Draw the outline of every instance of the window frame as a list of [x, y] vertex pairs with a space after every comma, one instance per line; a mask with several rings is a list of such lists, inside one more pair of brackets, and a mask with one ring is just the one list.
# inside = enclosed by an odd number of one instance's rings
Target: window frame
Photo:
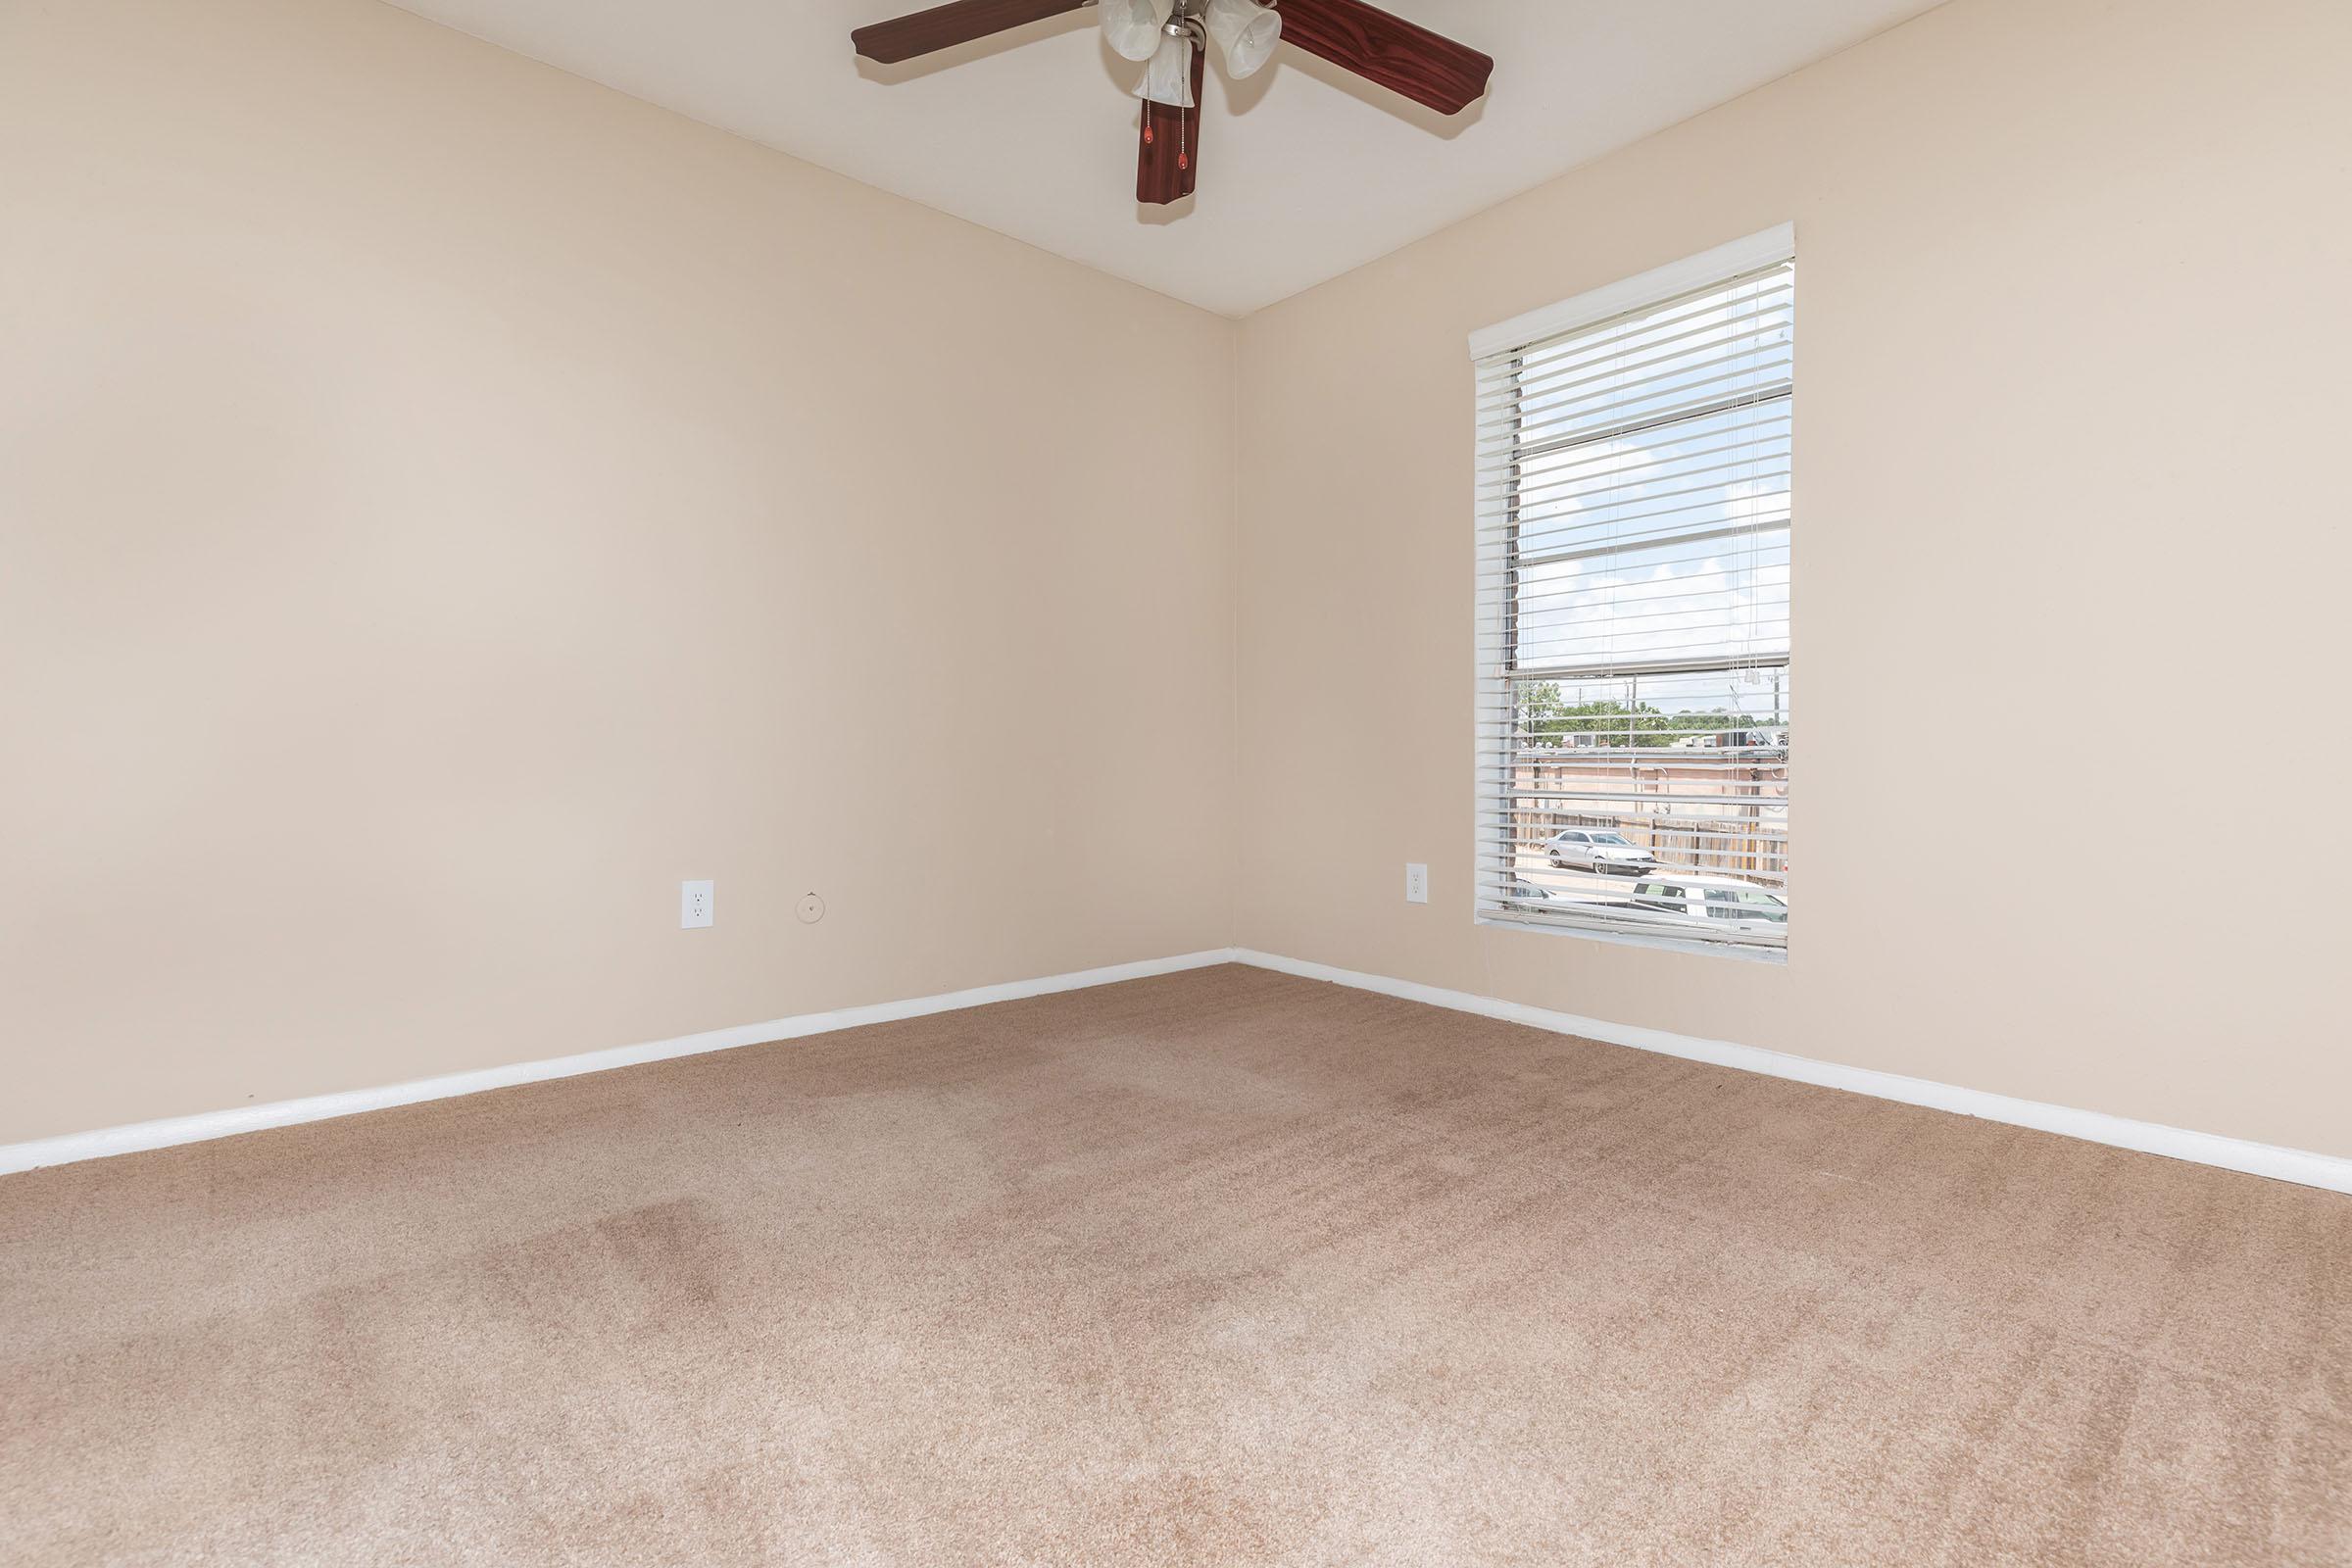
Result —
[[[1789, 944], [1754, 945], [1650, 929], [1611, 930], [1597, 924], [1569, 924], [1501, 906], [1490, 896], [1483, 873], [1494, 848], [1488, 817], [1498, 805], [1507, 824], [1514, 759], [1510, 744], [1493, 748], [1478, 731], [1496, 687], [1518, 679], [1507, 658], [1491, 657], [1492, 647], [1516, 648], [1518, 551], [1514, 500], [1504, 505], [1503, 573], [1496, 588], [1486, 583], [1490, 561], [1483, 537], [1486, 476], [1479, 432], [1480, 399], [1472, 398], [1472, 447], [1474, 642], [1473, 732], [1476, 766], [1472, 818], [1473, 924], [1684, 953], [1702, 954], [1779, 965], [1788, 962]], [[1750, 272], [1795, 263], [1797, 250], [1794, 224], [1785, 223], [1483, 328], [1468, 337], [1474, 366], [1714, 286], [1730, 283]], [[1795, 453], [1794, 362], [1799, 350], [1790, 339], [1790, 519], [1793, 523]], [[1794, 625], [1785, 667], [1793, 668]], [[1781, 893], [1785, 908], [1788, 874], [1784, 864]], [[1788, 533], [1791, 568], [1796, 549], [1793, 526]], [[1505, 862], [1506, 880], [1519, 872]]]

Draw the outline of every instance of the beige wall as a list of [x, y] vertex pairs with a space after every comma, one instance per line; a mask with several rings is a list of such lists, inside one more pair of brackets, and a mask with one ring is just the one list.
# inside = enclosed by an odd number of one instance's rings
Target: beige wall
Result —
[[[2352, 8], [2334, 0], [1958, 0], [1919, 21], [1246, 321], [1241, 475], [1242, 943], [1283, 954], [1576, 1012], [2255, 1140], [2352, 1155], [2352, 1064], [2345, 987], [2352, 729], [2342, 719], [2352, 539], [2345, 471], [2352, 362]], [[1792, 819], [1792, 950], [1786, 969], [1471, 925], [1471, 381], [1464, 337], [1473, 329], [1791, 219], [1800, 244], [1795, 652], [1803, 690]], [[2208, 793], [2214, 751], [2261, 757], [2268, 790]], [[1922, 763], [1936, 715], [1974, 736], [1942, 775]], [[1432, 863], [1433, 903], [1401, 903], [1401, 863]], [[2075, 813], [2047, 809], [2070, 779], [2086, 781]]]
[[[0, 0], [0, 1142], [374, 1084], [1224, 944], [1232, 915], [1232, 324], [521, 60], [368, 0]], [[1188, 462], [1141, 485], [1091, 439], [1104, 395], [1151, 368]], [[677, 880], [717, 878], [717, 927], [676, 929]], [[792, 913], [810, 888], [832, 905], [814, 928]]]
[[[2335, 653], [2351, 553], [2341, 479], [2352, 247], [2352, 11], [2335, 4], [1967, 0], [1260, 316], [1239, 330], [1240, 453], [1229, 430], [1233, 326], [364, 0], [0, 1], [0, 1142], [464, 1069], [1224, 944], [2240, 1137], [2352, 1154], [2337, 891], [2352, 886], [2352, 840], [2331, 817], [2352, 759]], [[1471, 926], [1469, 330], [1791, 218], [1802, 251], [1797, 639], [1804, 688], [1791, 960], [1785, 969]], [[1102, 399], [1152, 364], [1195, 462], [1143, 486], [1089, 440]], [[1920, 743], [1936, 714], [2003, 741], [2007, 762], [1937, 781]], [[2202, 791], [2214, 749], [2263, 759], [2269, 811]], [[718, 878], [718, 927], [675, 929], [675, 882]], [[2053, 785], [2137, 776], [2053, 820]], [[1434, 903], [1399, 901], [1404, 860], [1434, 864]], [[833, 911], [810, 928], [790, 907], [813, 888]]]

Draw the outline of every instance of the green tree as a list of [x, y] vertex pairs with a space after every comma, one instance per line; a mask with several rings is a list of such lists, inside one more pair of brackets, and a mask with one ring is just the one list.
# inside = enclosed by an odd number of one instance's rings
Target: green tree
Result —
[[[1611, 699], [1576, 704], [1566, 703], [1556, 682], [1532, 682], [1519, 687], [1518, 726], [1529, 744], [1538, 746], [1668, 747], [1685, 737], [1756, 726], [1762, 721], [1730, 708], [1668, 714], [1649, 703], [1625, 704]], [[1594, 737], [1589, 741], [1573, 739], [1584, 734]]]

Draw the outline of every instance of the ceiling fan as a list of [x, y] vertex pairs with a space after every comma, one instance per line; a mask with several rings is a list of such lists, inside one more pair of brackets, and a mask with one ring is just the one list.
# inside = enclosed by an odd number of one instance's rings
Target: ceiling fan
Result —
[[1118, 54], [1147, 66], [1135, 95], [1144, 99], [1137, 201], [1163, 206], [1193, 193], [1197, 177], [1200, 92], [1208, 42], [1217, 44], [1237, 79], [1260, 70], [1283, 40], [1447, 116], [1458, 113], [1484, 94], [1494, 63], [1490, 57], [1357, 0], [952, 0], [948, 4], [853, 30], [858, 54], [879, 64], [894, 64], [976, 40], [1043, 19], [1098, 5], [1104, 37]]

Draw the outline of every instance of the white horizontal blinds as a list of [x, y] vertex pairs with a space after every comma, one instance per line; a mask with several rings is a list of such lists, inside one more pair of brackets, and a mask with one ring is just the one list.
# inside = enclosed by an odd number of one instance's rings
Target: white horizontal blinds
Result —
[[1789, 597], [1794, 268], [1785, 251], [1594, 322], [1492, 351], [1477, 361], [1479, 906], [1484, 916], [1762, 951], [1786, 946], [1790, 680]]

